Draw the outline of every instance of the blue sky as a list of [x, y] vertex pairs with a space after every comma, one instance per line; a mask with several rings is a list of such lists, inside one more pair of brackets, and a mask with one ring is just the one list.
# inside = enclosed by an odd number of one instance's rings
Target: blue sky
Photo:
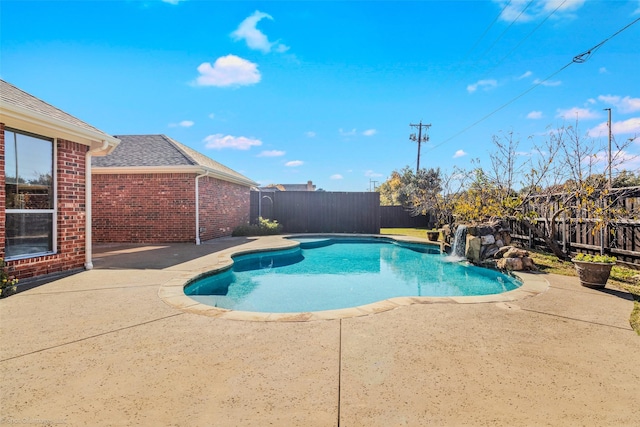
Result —
[[[604, 142], [608, 136], [606, 107], [612, 109], [614, 138], [621, 142], [640, 135], [640, 21], [611, 37], [640, 17], [640, 1], [539, 0], [451, 1], [175, 1], [1, 1], [0, 6], [0, 76], [5, 80], [110, 134], [166, 134], [263, 184], [312, 182], [327, 191], [366, 191], [385, 180], [394, 169], [416, 165], [417, 144], [409, 140], [411, 122], [430, 124], [428, 142], [422, 145], [420, 166], [451, 171], [454, 165], [469, 169], [474, 158], [488, 168], [493, 136], [513, 131], [524, 154], [551, 128], [579, 122], [580, 130]], [[629, 146], [623, 168], [639, 172], [640, 137]], [[572, 59], [605, 41], [584, 63], [572, 63]]]

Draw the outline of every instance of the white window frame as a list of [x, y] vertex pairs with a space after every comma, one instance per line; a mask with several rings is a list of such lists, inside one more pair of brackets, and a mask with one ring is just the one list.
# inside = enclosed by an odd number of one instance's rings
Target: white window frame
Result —
[[[15, 256], [6, 256], [5, 252], [5, 260], [9, 261], [25, 259], [49, 255], [53, 255], [57, 254], [57, 239], [58, 211], [57, 207], [58, 197], [57, 188], [58, 178], [57, 174], [58, 168], [58, 161], [57, 138], [52, 138], [13, 128], [6, 127], [4, 131], [5, 135], [5, 155], [6, 153], [6, 144], [7, 140], [6, 135], [7, 131], [17, 134], [21, 134], [44, 140], [49, 141], [53, 144], [52, 172], [53, 180], [53, 209], [9, 209], [5, 208], [5, 226], [7, 213], [26, 214], [49, 213], [53, 216], [52, 221], [52, 250], [37, 253], [23, 254]], [[5, 167], [5, 178], [6, 176], [6, 165]], [[6, 241], [5, 243], [5, 251], [6, 251]], [[15, 140], [11, 142], [15, 144]]]

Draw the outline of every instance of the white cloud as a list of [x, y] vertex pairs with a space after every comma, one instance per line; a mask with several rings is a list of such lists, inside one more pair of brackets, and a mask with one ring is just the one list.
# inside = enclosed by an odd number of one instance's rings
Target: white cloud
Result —
[[526, 71], [526, 72], [521, 75], [522, 76], [517, 77], [518, 81], [519, 80], [526, 78], [527, 78], [533, 75], [534, 74], [530, 71]]
[[382, 174], [375, 172], [372, 170], [367, 170], [366, 172], [365, 170], [364, 176], [372, 178], [380, 177], [384, 176]]
[[304, 134], [309, 138], [313, 138], [317, 136], [316, 132], [313, 131], [309, 131]]
[[589, 109], [582, 108], [576, 107], [568, 109], [557, 109], [557, 113], [556, 117], [561, 118], [567, 120], [586, 120], [599, 118], [601, 115]]
[[362, 132], [362, 135], [367, 136], [372, 136], [376, 134], [377, 132], [377, 130], [375, 129], [369, 129]]
[[473, 93], [477, 91], [477, 89], [490, 90], [496, 87], [497, 87], [497, 81], [493, 79], [488, 79], [484, 80], [480, 80], [477, 82], [473, 84], [471, 84], [467, 86], [467, 90], [469, 93]]
[[457, 150], [453, 156], [453, 158], [459, 158], [467, 155], [468, 153], [467, 154], [464, 150], [460, 149], [461, 150]]
[[252, 15], [243, 20], [237, 29], [231, 33], [231, 37], [235, 40], [244, 40], [250, 49], [262, 51], [264, 53], [268, 53], [273, 49], [278, 52], [286, 52], [289, 48], [287, 46], [278, 42], [270, 42], [267, 36], [258, 29], [257, 30], [257, 25], [262, 19], [266, 18], [273, 21], [273, 17], [268, 14], [256, 10]]
[[200, 74], [197, 78], [195, 84], [201, 86], [215, 86], [219, 87], [234, 86], [250, 85], [258, 83], [261, 79], [261, 75], [257, 68], [257, 64], [234, 55], [229, 55], [218, 58], [212, 66], [209, 62], [202, 63], [197, 69]]
[[289, 161], [285, 163], [285, 166], [290, 167], [296, 167], [300, 166], [304, 164], [304, 162], [299, 160], [292, 160], [294, 161]]
[[184, 120], [180, 122], [176, 124], [177, 123], [171, 123], [170, 122], [169, 127], [185, 127], [187, 128], [193, 126], [195, 123], [192, 121], [188, 120]]
[[278, 157], [283, 156], [287, 153], [286, 152], [281, 150], [266, 150], [257, 155], [257, 157]]
[[263, 142], [258, 139], [243, 137], [244, 136], [237, 137], [229, 135], [217, 134], [206, 136], [203, 141], [206, 143], [206, 148], [213, 149], [221, 149], [228, 148], [242, 150], [247, 150], [254, 146], [261, 146]]
[[622, 98], [619, 96], [606, 95], [602, 95], [597, 98], [604, 103], [613, 105], [618, 108], [621, 113], [631, 113], [635, 112], [640, 111], [640, 98], [632, 98], [628, 96]]
[[343, 179], [343, 176], [340, 174], [334, 174], [330, 176], [330, 179], [333, 180], [339, 180]]
[[[638, 135], [640, 134], [640, 117], [636, 117], [624, 121], [612, 122], [612, 134], [619, 135], [623, 135], [627, 134]], [[588, 135], [592, 137], [599, 137], [603, 136], [608, 135], [608, 122], [603, 122], [593, 128], [588, 130]]]
[[543, 113], [540, 111], [532, 111], [527, 114], [526, 118], [529, 119], [535, 120], [540, 119], [543, 117]]
[[536, 85], [540, 85], [549, 87], [553, 87], [561, 85], [563, 83], [560, 81], [550, 81], [544, 80], [544, 81], [540, 79], [536, 79], [532, 82]]
[[340, 135], [343, 136], [352, 136], [356, 135], [356, 130], [355, 128], [349, 131], [344, 131], [341, 127], [339, 130]]
[[515, 21], [519, 23], [525, 23], [548, 16], [550, 12], [555, 11], [554, 18], [572, 18], [574, 12], [583, 6], [585, 0], [542, 0], [537, 2], [533, 2], [526, 0], [493, 0], [498, 4], [500, 8], [504, 8], [500, 16], [501, 20], [509, 22]]
[[602, 74], [606, 74], [608, 73], [608, 69], [607, 71], [606, 67], [600, 67], [599, 69], [599, 73]]
[[187, 0], [161, 0], [162, 2], [174, 5], [180, 4], [178, 3], [186, 1]]
[[208, 116], [209, 119], [213, 119], [215, 118], [215, 114], [214, 113], [210, 113]]

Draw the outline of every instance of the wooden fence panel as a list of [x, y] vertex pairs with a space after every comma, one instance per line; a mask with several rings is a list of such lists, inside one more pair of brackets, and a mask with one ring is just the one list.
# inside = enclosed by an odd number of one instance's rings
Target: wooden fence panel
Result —
[[[263, 217], [276, 220], [283, 226], [283, 231], [287, 233], [355, 233], [376, 234], [380, 233], [380, 217], [379, 192], [317, 192], [295, 191], [283, 191], [281, 192], [262, 192], [262, 207]], [[252, 192], [251, 222], [256, 222], [259, 209], [253, 206], [260, 200], [259, 192]], [[267, 202], [264, 198], [265, 194], [273, 200], [272, 216], [265, 215]]]
[[410, 212], [401, 206], [380, 206], [380, 224], [381, 228], [404, 228], [425, 227], [429, 228], [433, 226], [433, 222], [430, 217], [425, 215], [411, 216]]

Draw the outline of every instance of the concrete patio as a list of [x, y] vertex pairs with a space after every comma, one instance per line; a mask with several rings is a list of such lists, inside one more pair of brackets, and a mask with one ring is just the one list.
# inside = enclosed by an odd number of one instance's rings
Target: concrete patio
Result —
[[201, 245], [181, 244], [147, 246], [115, 245], [94, 248], [94, 269], [61, 279], [0, 300], [0, 328], [2, 371], [0, 425], [170, 426], [541, 426], [637, 426], [640, 419], [640, 339], [627, 322], [633, 306], [630, 294], [614, 289], [594, 290], [581, 287], [576, 278], [541, 274], [550, 284], [546, 292], [514, 301], [464, 304], [453, 302], [409, 305], [374, 314], [339, 319], [292, 322], [241, 321], [190, 313], [164, 303], [158, 291], [166, 283], [190, 276], [208, 266], [218, 264], [220, 253], [264, 247], [270, 238], [224, 238]]

